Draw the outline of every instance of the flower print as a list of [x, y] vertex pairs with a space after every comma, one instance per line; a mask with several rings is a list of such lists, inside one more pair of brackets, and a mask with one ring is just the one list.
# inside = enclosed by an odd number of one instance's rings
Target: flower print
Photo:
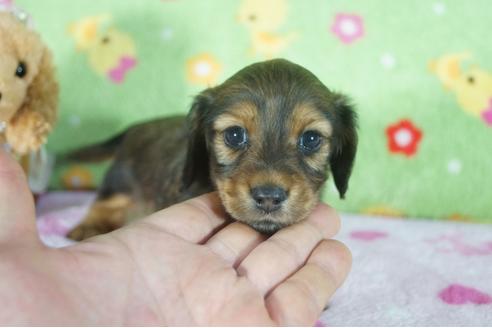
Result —
[[407, 119], [403, 119], [395, 124], [388, 126], [386, 130], [389, 151], [393, 153], [402, 153], [409, 157], [413, 155], [417, 152], [418, 146], [422, 138], [422, 131], [415, 126], [411, 121]]
[[338, 13], [335, 18], [335, 20], [331, 27], [331, 30], [343, 43], [348, 44], [352, 43], [364, 36], [364, 29], [363, 18], [359, 15], [343, 13]]
[[215, 84], [221, 69], [221, 67], [217, 60], [210, 54], [205, 53], [193, 57], [188, 60], [186, 65], [187, 75], [188, 80], [193, 83], [206, 85], [207, 86]]

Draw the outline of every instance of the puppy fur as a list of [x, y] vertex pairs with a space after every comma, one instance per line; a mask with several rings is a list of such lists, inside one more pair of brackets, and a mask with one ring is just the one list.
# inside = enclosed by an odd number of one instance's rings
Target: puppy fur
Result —
[[105, 177], [95, 202], [85, 220], [68, 235], [71, 239], [80, 240], [115, 229], [123, 225], [134, 216], [142, 215], [207, 192], [217, 190], [226, 211], [232, 218], [250, 225], [260, 232], [269, 234], [306, 218], [319, 201], [322, 188], [330, 170], [341, 198], [347, 191], [357, 147], [356, 116], [346, 97], [329, 90], [311, 72], [282, 58], [254, 64], [244, 68], [220, 85], [206, 90], [196, 96], [187, 117], [179, 116], [154, 120], [133, 126], [124, 132], [103, 143], [82, 149], [71, 154], [69, 158], [81, 160], [99, 159], [111, 155], [115, 159]]

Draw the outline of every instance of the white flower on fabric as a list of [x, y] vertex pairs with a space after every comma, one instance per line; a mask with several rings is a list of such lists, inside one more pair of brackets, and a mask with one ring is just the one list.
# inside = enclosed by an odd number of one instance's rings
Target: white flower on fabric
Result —
[[447, 167], [449, 173], [456, 175], [460, 173], [461, 173], [462, 167], [462, 163], [460, 160], [456, 159], [453, 159], [448, 162]]
[[380, 58], [380, 62], [383, 67], [388, 70], [393, 69], [396, 63], [396, 60], [393, 54], [389, 53], [384, 53]]
[[174, 34], [174, 32], [172, 28], [170, 27], [164, 27], [161, 32], [161, 36], [162, 40], [167, 41], [168, 41], [173, 38]]
[[436, 15], [440, 16], [444, 14], [446, 10], [446, 9], [445, 5], [441, 2], [435, 2], [433, 5], [433, 10]]
[[71, 126], [75, 127], [80, 125], [81, 121], [80, 117], [76, 115], [70, 115], [68, 118], [68, 122]]

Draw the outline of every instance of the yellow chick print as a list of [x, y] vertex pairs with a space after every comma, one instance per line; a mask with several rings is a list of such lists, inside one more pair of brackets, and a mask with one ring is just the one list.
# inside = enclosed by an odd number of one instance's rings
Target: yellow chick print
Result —
[[69, 25], [69, 34], [74, 38], [77, 49], [87, 53], [90, 66], [99, 74], [105, 76], [112, 82], [118, 84], [123, 82], [128, 72], [135, 68], [137, 62], [135, 45], [133, 39], [127, 34], [119, 30], [112, 25], [112, 20], [110, 15], [99, 15], [85, 18]]
[[461, 62], [471, 57], [469, 53], [461, 53], [459, 54], [451, 54], [445, 55], [438, 59], [431, 62], [430, 68], [437, 76], [445, 87], [455, 93], [458, 103], [465, 112], [471, 115], [481, 118], [487, 125], [492, 126], [492, 74], [480, 68], [475, 66], [463, 71], [461, 67]]
[[237, 20], [247, 28], [250, 34], [251, 42], [251, 47], [250, 51], [252, 55], [258, 55], [268, 59], [273, 58], [290, 44], [297, 37], [297, 33], [293, 32], [286, 34], [277, 33], [280, 28], [284, 23], [287, 17], [288, 7], [286, 0], [271, 0], [267, 1], [261, 0], [243, 0], [240, 6]]

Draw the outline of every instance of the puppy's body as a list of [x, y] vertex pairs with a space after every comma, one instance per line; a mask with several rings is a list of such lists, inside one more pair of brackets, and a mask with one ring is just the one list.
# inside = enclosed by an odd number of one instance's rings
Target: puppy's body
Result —
[[198, 182], [185, 189], [181, 188], [182, 175], [186, 156], [186, 147], [188, 135], [185, 116], [175, 116], [177, 117], [164, 118], [142, 123], [129, 128], [125, 133], [116, 137], [120, 143], [116, 142], [113, 163], [106, 175], [99, 192], [99, 198], [104, 199], [116, 194], [131, 195], [135, 201], [145, 201], [149, 203], [151, 211], [159, 209], [212, 190], [210, 184]]
[[70, 233], [70, 237], [78, 240], [115, 229], [126, 223], [130, 213], [136, 210], [141, 215], [212, 190], [217, 190], [227, 212], [234, 218], [250, 225], [261, 232], [272, 233], [281, 228], [304, 219], [318, 202], [322, 188], [330, 169], [341, 196], [345, 194], [355, 155], [357, 142], [354, 113], [343, 96], [330, 91], [311, 73], [300, 66], [284, 60], [272, 60], [247, 66], [221, 85], [206, 90], [196, 97], [188, 117], [175, 117], [155, 120], [133, 126], [123, 133], [102, 144], [86, 148], [73, 154], [76, 158], [93, 157], [113, 153], [114, 161], [105, 178], [96, 201], [85, 220]]
[[84, 223], [70, 233], [70, 237], [77, 240], [84, 239], [94, 235], [111, 231], [134, 219], [171, 205], [213, 190], [211, 184], [198, 181], [188, 188], [181, 188], [183, 171], [187, 150], [183, 145], [187, 145], [188, 135], [186, 124], [186, 116], [176, 116], [153, 120], [135, 125], [103, 143], [87, 147], [70, 154], [70, 160], [93, 161], [110, 157], [113, 161], [105, 176], [99, 189], [97, 198]]

